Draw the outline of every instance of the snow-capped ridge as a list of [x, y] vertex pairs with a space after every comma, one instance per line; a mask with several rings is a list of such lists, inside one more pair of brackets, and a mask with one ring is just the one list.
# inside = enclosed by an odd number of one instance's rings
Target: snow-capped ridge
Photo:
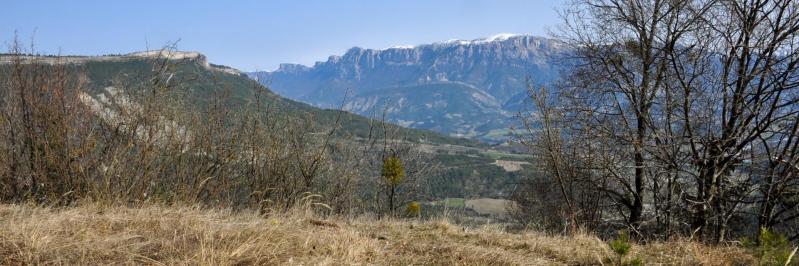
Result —
[[[469, 45], [484, 44], [494, 42], [500, 42], [505, 41], [516, 38], [529, 37], [537, 38], [535, 36], [531, 35], [511, 33], [500, 33], [492, 36], [481, 38], [474, 39], [470, 40], [456, 39], [451, 39], [441, 42], [435, 42], [431, 44], [409, 45], [396, 45], [382, 49], [374, 49], [377, 50], [404, 49], [414, 49], [423, 47], [428, 46], [439, 46], [462, 45]], [[359, 47], [353, 47], [355, 48], [364, 49]]]
[[499, 42], [506, 41], [513, 38], [526, 37], [535, 37], [531, 35], [518, 34], [512, 33], [501, 33], [489, 37], [479, 38], [471, 40], [453, 39], [441, 42], [433, 43], [433, 45], [465, 45], [482, 44], [494, 42]]
[[486, 38], [474, 40], [476, 42], [487, 42], [500, 41], [504, 41], [517, 36], [521, 36], [520, 34], [508, 33], [500, 33]]

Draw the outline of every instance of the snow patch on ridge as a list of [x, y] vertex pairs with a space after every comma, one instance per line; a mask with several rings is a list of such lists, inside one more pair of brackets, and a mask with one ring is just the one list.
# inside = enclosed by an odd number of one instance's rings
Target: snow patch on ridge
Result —
[[[470, 40], [455, 39], [451, 39], [446, 41], [433, 43], [435, 45], [461, 45], [482, 44], [486, 43], [495, 42], [505, 41], [512, 38], [525, 35], [521, 34], [509, 33], [500, 33], [489, 37], [481, 38]], [[414, 49], [427, 45], [395, 45], [382, 50], [397, 49]]]
[[390, 46], [392, 47], [385, 48], [385, 50], [392, 49], [414, 49], [417, 47], [414, 45], [396, 45], [394, 46]]
[[521, 34], [509, 33], [501, 33], [489, 37], [470, 40], [452, 39], [442, 42], [434, 43], [440, 45], [462, 45], [481, 44], [493, 42], [505, 41], [512, 38], [520, 36], [525, 36]]
[[500, 33], [487, 38], [475, 40], [478, 42], [485, 42], [500, 41], [504, 41], [516, 36], [519, 36], [519, 34], [509, 33]]

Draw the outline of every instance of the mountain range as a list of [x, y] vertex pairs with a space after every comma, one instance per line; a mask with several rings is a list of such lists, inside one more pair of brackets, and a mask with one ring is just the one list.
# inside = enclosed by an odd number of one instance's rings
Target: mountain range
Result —
[[432, 130], [453, 136], [474, 138], [491, 142], [506, 140], [508, 129], [526, 96], [528, 82], [532, 85], [548, 84], [557, 79], [561, 70], [553, 61], [570, 50], [563, 42], [553, 39], [526, 35], [500, 34], [491, 37], [472, 40], [452, 40], [424, 45], [391, 47], [384, 49], [366, 49], [354, 46], [341, 56], [331, 56], [325, 61], [309, 66], [297, 64], [283, 64], [275, 71], [250, 72], [246, 74], [280, 95], [319, 107], [339, 108], [366, 116], [377, 117], [384, 115], [388, 121], [407, 127]]

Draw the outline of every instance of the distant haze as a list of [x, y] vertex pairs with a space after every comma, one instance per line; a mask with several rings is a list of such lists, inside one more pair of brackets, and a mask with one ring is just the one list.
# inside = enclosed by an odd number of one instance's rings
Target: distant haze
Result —
[[0, 16], [0, 41], [5, 47], [13, 40], [15, 30], [23, 42], [29, 44], [32, 38], [37, 52], [50, 54], [83, 55], [114, 54], [158, 48], [168, 43], [177, 41], [180, 50], [198, 51], [206, 54], [211, 62], [232, 66], [244, 70], [275, 70], [280, 63], [298, 63], [307, 65], [326, 60], [328, 56], [342, 53], [352, 46], [381, 49], [393, 46], [422, 44], [457, 39], [469, 40], [507, 32], [540, 35], [546, 35], [548, 27], [555, 26], [558, 21], [555, 9], [559, 4], [559, 0], [521, 0], [427, 1], [421, 0], [399, 1], [359, 1], [355, 0], [335, 1], [312, 0], [294, 1], [130, 1], [13, 1], [5, 4], [4, 9], [9, 11]]

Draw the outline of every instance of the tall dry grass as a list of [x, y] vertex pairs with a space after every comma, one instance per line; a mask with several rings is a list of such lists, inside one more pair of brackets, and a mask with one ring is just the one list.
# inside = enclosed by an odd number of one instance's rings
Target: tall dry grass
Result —
[[[332, 217], [320, 219], [303, 207], [287, 213], [265, 217], [254, 211], [233, 212], [228, 209], [210, 209], [191, 206], [146, 205], [135, 208], [81, 202], [77, 207], [54, 208], [25, 205], [0, 205], [0, 265], [39, 264], [95, 265], [99, 264], [196, 265], [340, 265], [364, 264], [395, 265], [607, 265], [611, 252], [605, 243], [596, 237], [586, 234], [569, 237], [545, 235], [537, 232], [507, 233], [495, 227], [466, 228], [441, 220], [428, 221], [376, 220], [366, 217], [348, 219]], [[690, 265], [751, 265], [755, 260], [744, 250], [733, 247], [711, 247], [687, 241], [675, 241], [633, 247], [631, 256], [639, 258], [647, 264]]]

